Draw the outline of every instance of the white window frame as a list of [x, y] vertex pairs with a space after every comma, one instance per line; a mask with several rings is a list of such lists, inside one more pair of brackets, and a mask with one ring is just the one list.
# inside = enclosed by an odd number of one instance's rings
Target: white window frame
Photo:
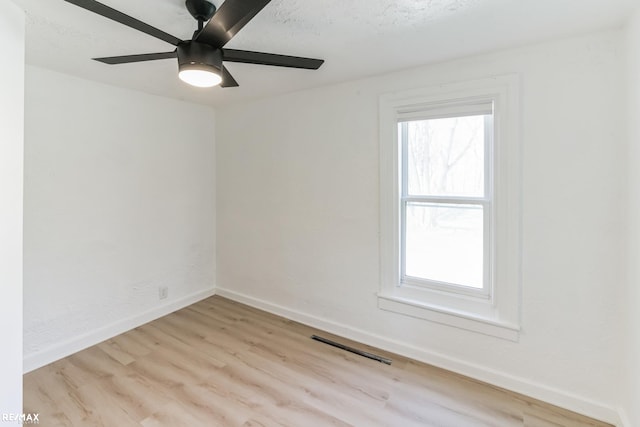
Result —
[[[519, 118], [519, 75], [506, 75], [468, 82], [454, 83], [380, 96], [380, 215], [381, 287], [378, 296], [378, 306], [382, 309], [515, 341], [519, 340], [520, 322], [520, 266], [521, 262], [520, 235], [521, 212]], [[488, 102], [493, 105], [493, 138], [485, 144], [485, 196], [477, 201], [485, 206], [485, 265], [484, 289], [479, 290], [446, 284], [416, 282], [405, 279], [402, 269], [403, 201], [402, 168], [403, 164], [401, 143], [398, 139], [398, 123], [412, 119], [447, 117], [468, 113], [476, 106], [486, 106]], [[457, 201], [445, 196], [442, 200]]]
[[[445, 291], [487, 298], [491, 296], [492, 270], [491, 260], [493, 229], [492, 213], [493, 205], [493, 99], [481, 99], [477, 102], [467, 100], [453, 102], [446, 105], [439, 105], [433, 109], [427, 109], [417, 114], [412, 111], [406, 114], [400, 110], [397, 115], [398, 124], [403, 126], [402, 138], [397, 144], [400, 151], [400, 179], [399, 183], [401, 190], [399, 198], [400, 208], [400, 284], [414, 286], [424, 286]], [[440, 205], [475, 205], [482, 206], [484, 221], [483, 227], [484, 235], [482, 288], [478, 289], [466, 286], [409, 276], [406, 273], [406, 205], [413, 202]], [[408, 142], [405, 124], [411, 121], [436, 119], [467, 116], [485, 115], [485, 131], [483, 147], [484, 153], [484, 183], [483, 196], [478, 197], [468, 196], [412, 195], [408, 194]]]

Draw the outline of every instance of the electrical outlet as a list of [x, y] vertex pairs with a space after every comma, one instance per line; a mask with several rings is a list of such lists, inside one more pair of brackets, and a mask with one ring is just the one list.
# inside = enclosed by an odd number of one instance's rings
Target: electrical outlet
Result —
[[168, 296], [168, 287], [164, 286], [160, 286], [162, 287], [159, 287], [159, 299], [166, 299]]

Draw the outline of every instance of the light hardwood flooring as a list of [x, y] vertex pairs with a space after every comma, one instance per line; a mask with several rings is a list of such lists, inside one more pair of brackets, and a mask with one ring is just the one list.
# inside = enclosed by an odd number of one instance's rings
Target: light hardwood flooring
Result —
[[[200, 302], [32, 372], [24, 376], [24, 413], [38, 413], [41, 426], [141, 426], [145, 427], [274, 426], [310, 427], [315, 426], [420, 426], [465, 427], [486, 426], [509, 427], [607, 426], [602, 423], [520, 395], [393, 354], [359, 344], [216, 296]], [[393, 363], [389, 366], [310, 339], [312, 333], [392, 359]]]

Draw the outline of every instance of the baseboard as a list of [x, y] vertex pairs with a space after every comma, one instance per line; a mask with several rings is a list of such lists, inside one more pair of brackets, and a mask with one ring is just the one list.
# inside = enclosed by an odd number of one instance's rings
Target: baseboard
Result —
[[216, 294], [221, 296], [307, 325], [321, 330], [423, 362], [506, 389], [621, 427], [629, 427], [621, 419], [621, 414], [618, 410], [571, 393], [501, 372], [442, 354], [415, 347], [409, 344], [397, 341], [355, 328], [348, 327], [330, 320], [311, 315], [276, 304], [240, 293], [226, 289], [217, 288]]
[[98, 329], [63, 342], [24, 357], [23, 362], [23, 374], [63, 358], [108, 339], [137, 327], [216, 294], [215, 287], [207, 290], [197, 292], [167, 303], [126, 319], [121, 320]]
[[618, 408], [619, 421], [617, 425], [616, 423], [616, 427], [632, 427], [632, 425], [628, 417], [626, 411], [622, 408]]

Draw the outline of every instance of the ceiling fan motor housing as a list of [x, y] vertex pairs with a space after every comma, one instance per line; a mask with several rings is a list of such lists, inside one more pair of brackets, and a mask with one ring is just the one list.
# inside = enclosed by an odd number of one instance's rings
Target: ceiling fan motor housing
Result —
[[217, 49], [209, 45], [192, 41], [187, 41], [178, 44], [177, 51], [179, 70], [187, 70], [191, 69], [196, 70], [202, 70], [209, 71], [213, 66], [217, 71], [219, 75], [222, 71], [222, 53], [221, 49]]

